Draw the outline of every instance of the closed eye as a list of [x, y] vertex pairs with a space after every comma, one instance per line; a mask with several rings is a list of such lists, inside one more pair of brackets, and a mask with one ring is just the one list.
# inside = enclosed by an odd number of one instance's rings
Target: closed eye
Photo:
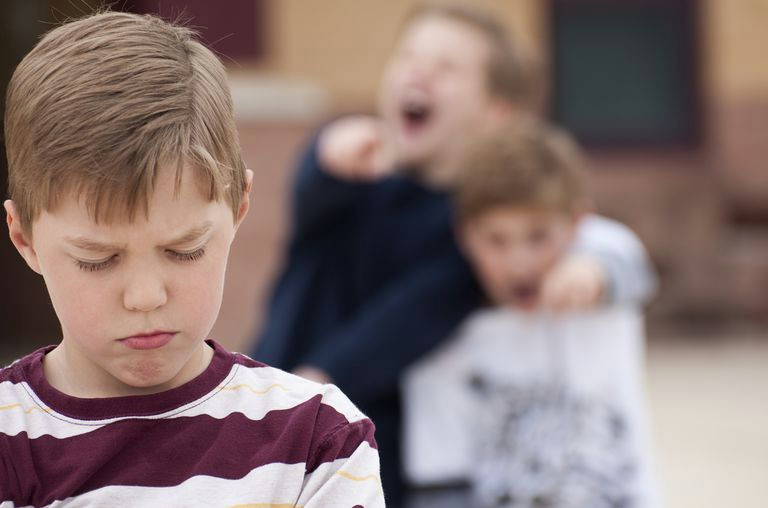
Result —
[[171, 250], [167, 250], [168, 254], [173, 258], [179, 261], [183, 261], [188, 262], [195, 261], [203, 257], [205, 253], [205, 247], [202, 247], [195, 250], [187, 252], [183, 252]]
[[93, 262], [76, 259], [75, 258], [74, 262], [78, 268], [84, 271], [91, 272], [99, 271], [108, 268], [114, 264], [117, 260], [117, 255], [113, 255], [108, 258], [104, 260], [100, 261]]

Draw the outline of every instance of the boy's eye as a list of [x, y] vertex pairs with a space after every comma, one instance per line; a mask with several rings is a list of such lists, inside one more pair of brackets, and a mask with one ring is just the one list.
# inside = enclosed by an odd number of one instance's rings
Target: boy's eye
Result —
[[203, 256], [205, 252], [205, 247], [200, 248], [189, 252], [182, 252], [170, 250], [168, 252], [170, 256], [177, 260], [182, 261], [194, 261], [199, 259]]
[[93, 272], [105, 269], [110, 267], [116, 260], [117, 256], [114, 255], [102, 261], [94, 262], [85, 261], [77, 259], [74, 260], [77, 267], [84, 271]]
[[496, 248], [504, 248], [507, 244], [507, 238], [501, 234], [492, 233], [486, 236], [486, 240], [489, 245]]

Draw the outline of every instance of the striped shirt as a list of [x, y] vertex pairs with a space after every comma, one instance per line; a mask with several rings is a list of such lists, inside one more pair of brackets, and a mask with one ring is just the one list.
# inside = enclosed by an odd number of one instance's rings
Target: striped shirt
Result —
[[85, 399], [68, 396], [48, 385], [43, 373], [43, 357], [53, 346], [36, 351], [0, 371], [0, 508], [58, 505], [62, 500], [66, 506], [124, 506], [159, 507], [180, 506], [369, 508], [384, 507], [373, 424], [334, 386], [316, 384], [223, 349], [211, 340], [215, 353], [207, 370], [187, 384], [162, 393], [142, 396]]

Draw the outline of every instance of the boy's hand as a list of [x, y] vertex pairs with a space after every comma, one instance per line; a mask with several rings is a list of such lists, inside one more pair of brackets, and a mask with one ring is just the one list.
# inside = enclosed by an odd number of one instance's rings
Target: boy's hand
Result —
[[351, 181], [373, 181], [391, 173], [395, 167], [395, 150], [383, 121], [375, 117], [361, 115], [343, 118], [327, 126], [321, 134], [318, 143], [318, 154], [321, 165], [331, 174], [339, 179]]
[[604, 294], [606, 282], [606, 274], [598, 261], [590, 257], [584, 256], [569, 256], [559, 263], [547, 276], [543, 282], [541, 296], [541, 304], [543, 308], [556, 312], [588, 310], [598, 305]]

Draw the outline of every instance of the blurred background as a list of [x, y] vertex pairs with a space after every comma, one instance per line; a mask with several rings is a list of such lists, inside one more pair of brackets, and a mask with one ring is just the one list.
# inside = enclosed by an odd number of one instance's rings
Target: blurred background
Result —
[[[587, 147], [593, 163], [593, 186], [599, 212], [629, 224], [645, 242], [661, 276], [661, 291], [649, 310], [648, 389], [659, 468], [668, 507], [764, 507], [768, 499], [768, 155], [768, 0], [475, 0], [498, 13], [531, 54], [543, 62], [546, 115], [572, 130]], [[374, 112], [378, 79], [404, 19], [416, 0], [231, 0], [216, 3], [203, 0], [136, 0], [114, 3], [113, 9], [158, 13], [167, 18], [186, 20], [223, 59], [229, 70], [245, 160], [255, 173], [251, 211], [233, 246], [223, 307], [212, 335], [230, 348], [244, 351], [262, 320], [266, 297], [277, 267], [286, 225], [286, 195], [298, 151], [321, 121], [344, 112]], [[8, 240], [0, 241], [0, 321], [4, 328], [0, 357], [3, 362], [59, 339], [58, 326], [41, 278], [26, 268]], [[43, 32], [62, 20], [89, 12], [101, 3], [87, 0], [6, 0], [0, 3], [0, 87], [4, 91], [13, 68]], [[7, 182], [3, 147], [0, 159], [0, 181]]]

